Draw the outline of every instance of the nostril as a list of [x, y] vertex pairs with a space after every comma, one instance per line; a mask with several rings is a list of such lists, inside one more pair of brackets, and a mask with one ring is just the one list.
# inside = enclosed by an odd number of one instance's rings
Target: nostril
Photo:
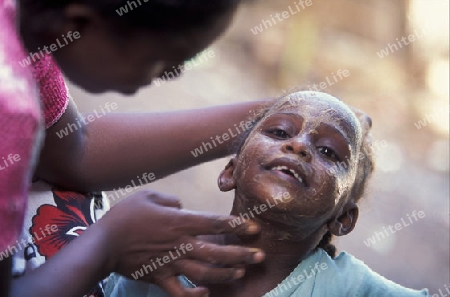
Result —
[[294, 149], [291, 145], [287, 145], [286, 148], [286, 150], [290, 151], [294, 151]]

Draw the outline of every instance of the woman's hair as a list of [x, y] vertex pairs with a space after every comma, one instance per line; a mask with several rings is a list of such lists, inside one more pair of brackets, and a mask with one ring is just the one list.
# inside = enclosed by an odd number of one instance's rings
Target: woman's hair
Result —
[[[362, 144], [360, 152], [365, 156], [362, 158], [358, 158], [357, 171], [355, 182], [351, 190], [350, 195], [354, 200], [357, 203], [364, 195], [365, 188], [374, 169], [374, 163], [371, 139], [371, 133], [372, 122], [369, 116], [368, 116], [363, 112], [355, 108], [349, 106], [360, 122], [362, 129]], [[236, 154], [240, 153], [244, 145], [246, 140], [254, 128], [277, 103], [265, 106], [258, 110], [249, 121], [252, 123], [251, 128], [246, 130], [236, 142], [234, 147]], [[324, 235], [315, 249], [322, 248], [333, 258], [336, 256], [336, 247], [331, 243], [333, 236], [328, 230]]]
[[181, 32], [207, 25], [225, 12], [235, 9], [241, 0], [212, 0], [208, 1], [202, 0], [97, 0], [20, 0], [21, 6], [34, 13], [53, 15], [52, 12], [58, 14], [68, 5], [77, 3], [85, 5], [94, 9], [97, 13], [118, 26], [125, 29], [130, 28], [134, 29], [153, 30], [159, 32]]

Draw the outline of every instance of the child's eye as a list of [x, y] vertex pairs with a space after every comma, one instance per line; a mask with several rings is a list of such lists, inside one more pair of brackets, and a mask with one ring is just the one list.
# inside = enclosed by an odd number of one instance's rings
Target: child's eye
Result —
[[337, 155], [335, 151], [328, 147], [319, 147], [318, 149], [320, 153], [326, 156], [334, 161], [340, 161], [340, 159]]
[[277, 138], [286, 139], [290, 138], [290, 135], [288, 133], [281, 129], [275, 129], [268, 131], [268, 133], [276, 136]]

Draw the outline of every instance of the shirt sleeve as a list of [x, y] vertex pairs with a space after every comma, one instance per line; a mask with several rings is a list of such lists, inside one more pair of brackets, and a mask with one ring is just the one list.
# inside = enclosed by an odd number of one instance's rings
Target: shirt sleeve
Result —
[[359, 266], [357, 270], [364, 275], [363, 280], [356, 293], [355, 296], [374, 297], [417, 297], [430, 296], [427, 289], [422, 289], [420, 291], [404, 287], [392, 281], [385, 278], [377, 273], [373, 271], [363, 263], [361, 262], [357, 264]]
[[25, 52], [17, 35], [13, 11], [10, 7], [0, 6], [0, 133], [0, 261], [17, 251], [16, 242], [22, 226], [27, 202], [27, 194], [29, 183], [38, 152], [41, 127], [41, 116], [35, 88], [30, 69], [19, 63], [26, 59]]
[[70, 95], [61, 71], [51, 55], [46, 55], [34, 63], [33, 64], [33, 73], [38, 85], [42, 107], [44, 114], [45, 124], [45, 128], [49, 128], [59, 120], [64, 113], [70, 100]]
[[[389, 280], [375, 272], [371, 269], [362, 261], [345, 252], [341, 252], [338, 256], [333, 259], [322, 250], [320, 260], [313, 260], [326, 264], [323, 269], [316, 273], [316, 278], [311, 277], [312, 289], [306, 293], [312, 292], [310, 295], [302, 293], [301, 289], [304, 285], [300, 286], [299, 292], [296, 296], [322, 296], [339, 297], [343, 296], [360, 297], [418, 297], [429, 296], [428, 291], [424, 289], [420, 291], [404, 287], [394, 282]], [[315, 267], [310, 260], [307, 266], [311, 267]], [[305, 271], [310, 275], [312, 274], [308, 268]]]
[[[162, 289], [156, 285], [146, 283], [141, 281], [128, 279], [118, 274], [114, 273], [109, 276], [106, 288], [106, 296], [113, 297], [141, 296], [144, 297], [169, 297], [169, 294]], [[196, 288], [185, 276], [181, 275], [178, 278], [182, 286], [186, 288]], [[137, 279], [144, 276], [147, 272], [146, 268], [141, 268], [141, 270], [136, 271], [133, 276], [133, 278]]]

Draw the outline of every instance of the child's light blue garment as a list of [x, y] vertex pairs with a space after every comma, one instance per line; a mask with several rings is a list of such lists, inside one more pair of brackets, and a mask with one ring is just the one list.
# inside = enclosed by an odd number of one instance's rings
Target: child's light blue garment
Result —
[[[150, 285], [146, 283], [138, 281], [128, 279], [124, 277], [117, 274], [113, 274], [109, 277], [105, 292], [105, 297], [148, 297], [170, 297], [170, 295], [156, 285]], [[188, 279], [183, 276], [178, 277], [184, 287], [195, 287]]]
[[[386, 279], [374, 272], [361, 261], [348, 254], [343, 252], [333, 260], [323, 249], [318, 249], [307, 258], [301, 262], [287, 278], [275, 288], [262, 297], [303, 297], [307, 296], [314, 297], [345, 297], [349, 296], [360, 297], [410, 297], [429, 296], [427, 290], [418, 291], [406, 288]], [[123, 277], [113, 276], [111, 280], [108, 284], [106, 292], [108, 297], [170, 297], [156, 286], [129, 280]], [[193, 287], [186, 282], [186, 287]]]

